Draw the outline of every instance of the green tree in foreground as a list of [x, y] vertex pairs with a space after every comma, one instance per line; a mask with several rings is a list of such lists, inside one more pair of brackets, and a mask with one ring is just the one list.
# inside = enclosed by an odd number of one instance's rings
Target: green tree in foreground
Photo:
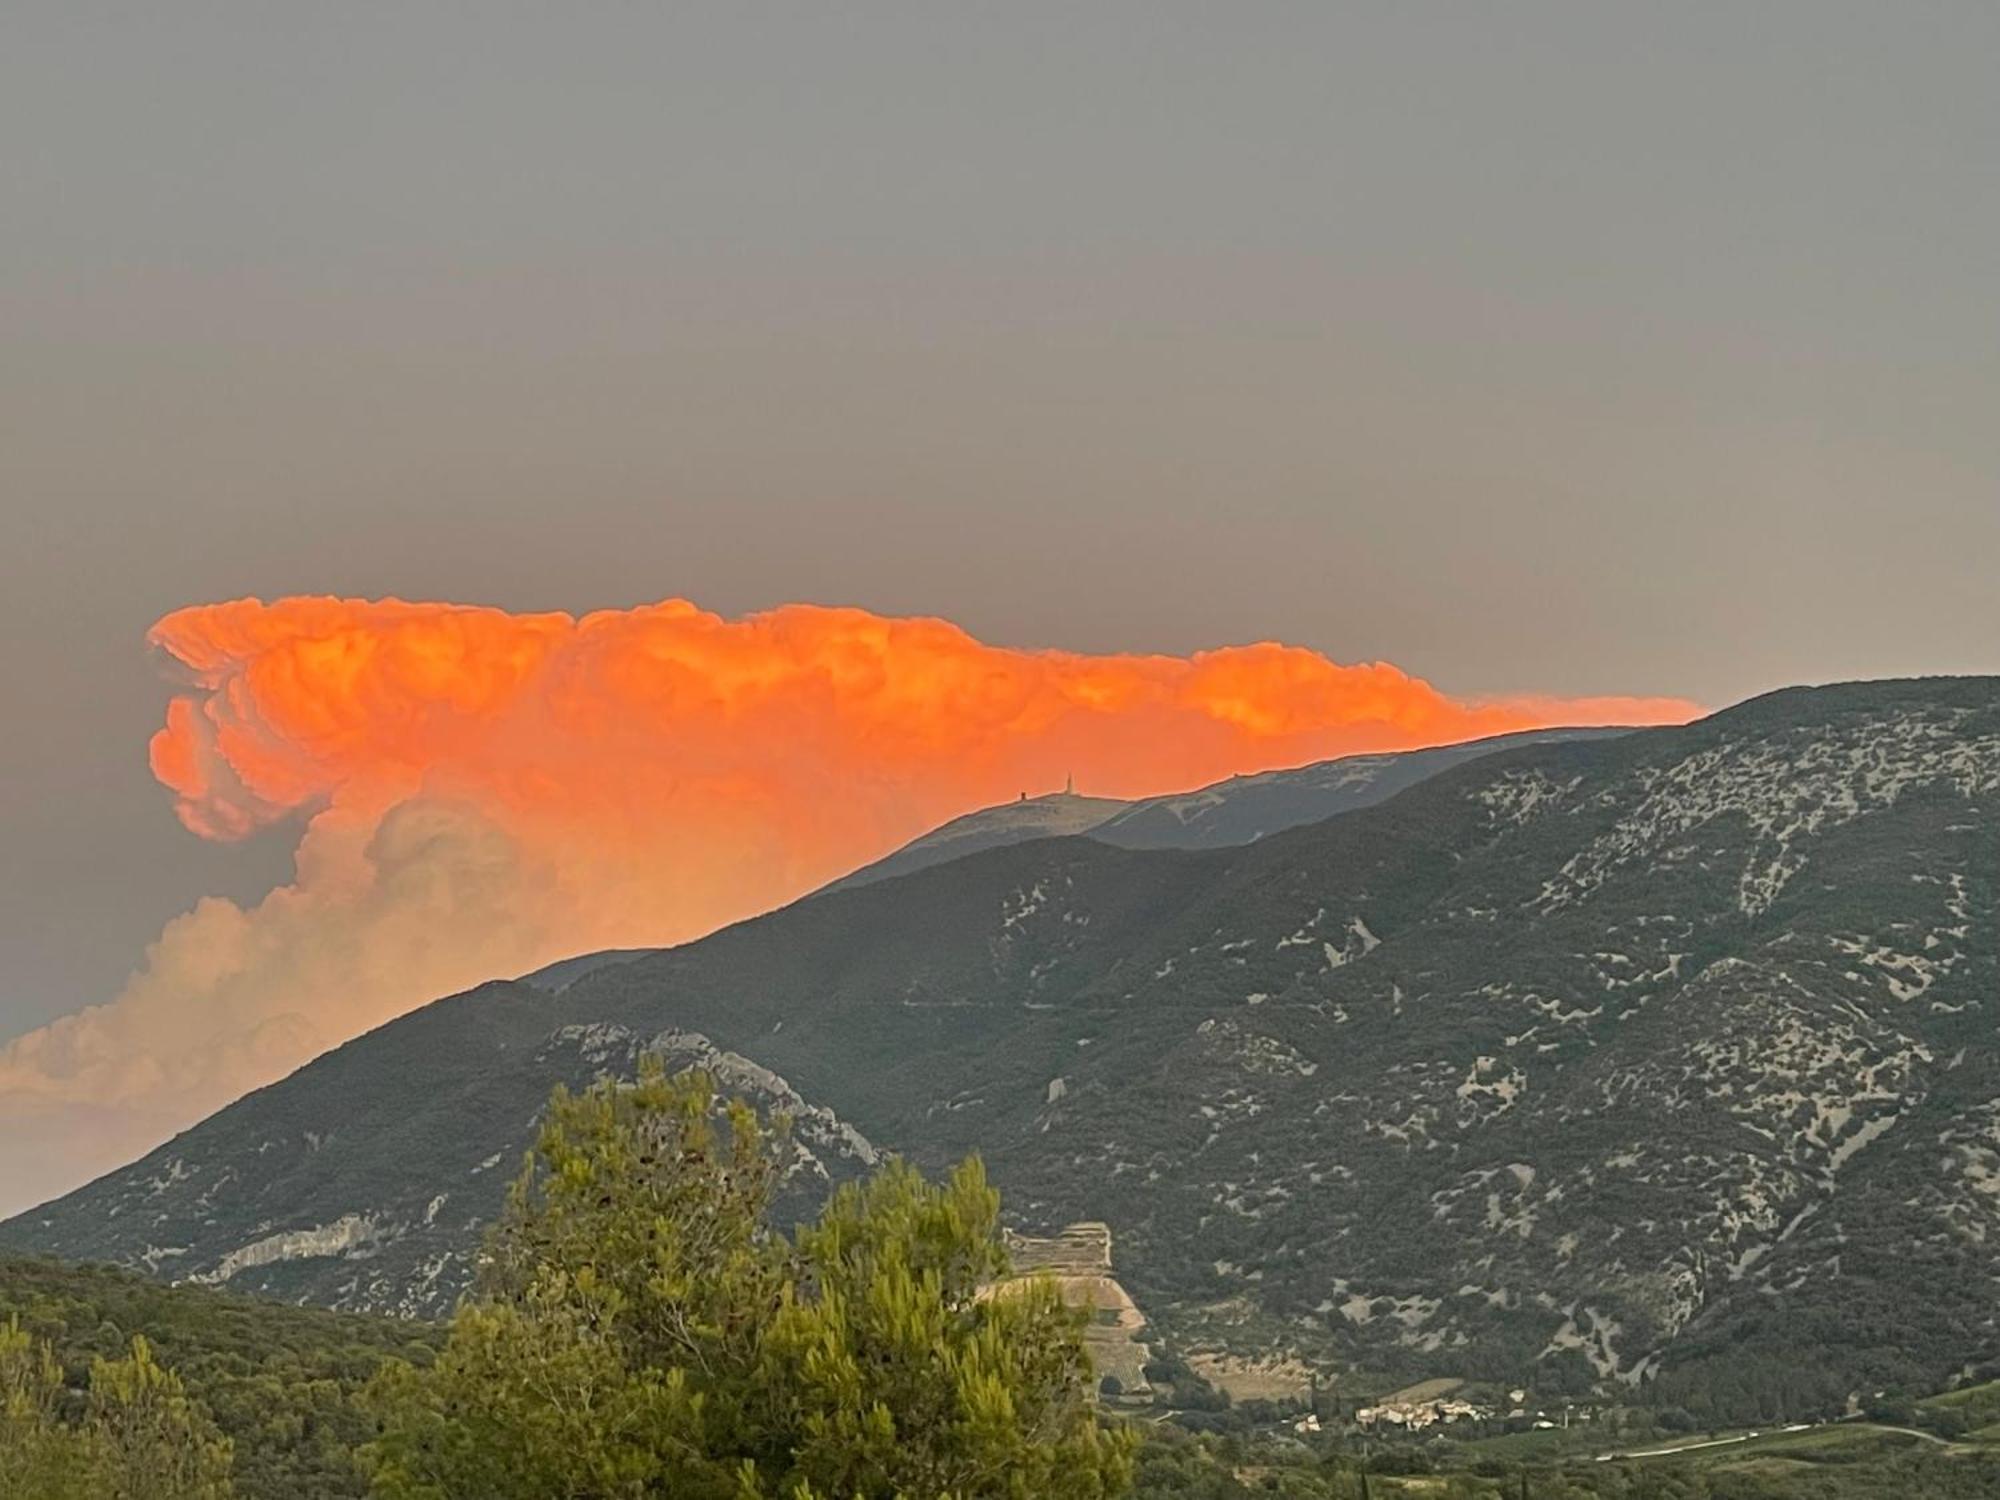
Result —
[[87, 1397], [75, 1420], [65, 1420], [71, 1401], [61, 1370], [48, 1346], [32, 1339], [13, 1321], [0, 1326], [0, 1500], [225, 1500], [230, 1494], [230, 1447], [174, 1374], [156, 1363], [144, 1338], [134, 1338], [128, 1358], [93, 1362]]
[[780, 1143], [746, 1104], [730, 1104], [719, 1128], [712, 1086], [698, 1074], [670, 1080], [649, 1060], [636, 1085], [601, 1084], [578, 1097], [557, 1090], [538, 1144], [493, 1241], [486, 1300], [463, 1308], [433, 1369], [391, 1364], [374, 1387], [383, 1433], [366, 1455], [384, 1500], [1032, 1500], [1109, 1500], [1130, 1488], [1133, 1439], [1097, 1426], [1079, 1316], [1045, 1278], [991, 1290], [1007, 1268], [998, 1235], [998, 1198], [973, 1160], [936, 1186], [900, 1162], [836, 1194], [816, 1223], [787, 1238], [764, 1219], [779, 1177]]

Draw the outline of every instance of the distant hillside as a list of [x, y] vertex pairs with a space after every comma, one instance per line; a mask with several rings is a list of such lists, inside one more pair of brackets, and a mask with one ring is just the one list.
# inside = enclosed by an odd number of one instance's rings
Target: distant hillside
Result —
[[[826, 1189], [875, 1165], [879, 1153], [858, 1131], [798, 1095], [783, 1079], [692, 1032], [632, 1029], [608, 1020], [563, 1024], [549, 993], [522, 982], [496, 982], [377, 1029], [176, 1138], [191, 1148], [105, 1179], [105, 1231], [143, 1243], [136, 1257], [33, 1230], [19, 1238], [0, 1225], [0, 1244], [129, 1265], [170, 1278], [345, 1309], [442, 1318], [472, 1286], [476, 1252], [534, 1140], [540, 1109], [557, 1083], [579, 1090], [604, 1073], [632, 1075], [642, 1046], [663, 1056], [673, 1070], [702, 1066], [727, 1090], [792, 1117], [792, 1169], [777, 1210], [793, 1219], [810, 1215]], [[191, 1236], [163, 1234], [186, 1211], [201, 1225]], [[299, 1216], [296, 1204], [348, 1204], [341, 1213]]]
[[1753, 1412], [1837, 1408], [1851, 1390], [1934, 1388], [1962, 1364], [2000, 1353], [2000, 1057], [1992, 1009], [2000, 992], [2000, 679], [1943, 679], [1785, 691], [1680, 728], [1527, 745], [1464, 761], [1374, 806], [1226, 849], [1129, 850], [1086, 838], [1037, 839], [810, 900], [686, 946], [588, 973], [555, 996], [523, 984], [492, 984], [400, 1019], [215, 1116], [142, 1161], [4, 1227], [9, 1243], [348, 1306], [431, 1310], [449, 1303], [550, 1082], [625, 1067], [634, 1046], [722, 1048], [818, 1109], [812, 1153], [831, 1172], [856, 1159], [855, 1139], [935, 1165], [979, 1149], [1024, 1232], [1101, 1220], [1116, 1237], [1119, 1281], [1172, 1346], [1351, 1368], [1651, 1393], [1669, 1401], [1697, 1385]]

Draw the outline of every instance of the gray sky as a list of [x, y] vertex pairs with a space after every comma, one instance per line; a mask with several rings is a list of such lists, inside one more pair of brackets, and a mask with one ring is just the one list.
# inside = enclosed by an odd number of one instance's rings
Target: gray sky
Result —
[[143, 762], [164, 696], [140, 647], [146, 625], [180, 603], [311, 590], [583, 609], [682, 594], [729, 613], [796, 598], [945, 615], [1000, 643], [1176, 650], [1277, 636], [1349, 660], [1385, 657], [1456, 692], [1681, 693], [1716, 703], [1794, 680], [2000, 668], [2000, 9], [1988, 4], [973, 6], [92, 5], [12, 3], [0, 19], [0, 612], [8, 718], [0, 762], [0, 1039], [115, 991], [163, 920], [207, 891], [251, 897], [285, 873], [289, 837], [218, 849], [180, 832]]

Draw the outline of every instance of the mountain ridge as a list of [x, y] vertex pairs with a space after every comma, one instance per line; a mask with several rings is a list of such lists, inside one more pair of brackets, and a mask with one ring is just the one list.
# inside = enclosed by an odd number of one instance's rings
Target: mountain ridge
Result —
[[[1121, 1280], [1178, 1347], [1294, 1354], [1316, 1365], [1593, 1382], [1671, 1394], [1679, 1381], [1771, 1370], [1815, 1398], [1935, 1378], [2000, 1339], [1983, 1287], [1999, 1287], [2000, 1076], [1993, 1036], [2000, 853], [2000, 679], [1947, 678], [1781, 691], [1683, 727], [1521, 747], [1464, 762], [1375, 805], [1229, 849], [1142, 851], [1071, 836], [997, 848], [886, 883], [822, 894], [687, 946], [589, 973], [557, 995], [504, 983], [437, 1003], [341, 1051], [206, 1122], [140, 1163], [0, 1228], [9, 1243], [202, 1275], [244, 1244], [375, 1210], [409, 1221], [445, 1186], [451, 1213], [364, 1248], [239, 1269], [230, 1283], [337, 1305], [434, 1308], [462, 1283], [488, 1183], [423, 1175], [429, 1128], [474, 1166], [498, 1139], [522, 1140], [549, 1082], [596, 1066], [547, 1040], [565, 1027], [622, 1026], [633, 1039], [692, 1032], [766, 1070], [873, 1144], [935, 1166], [978, 1148], [1024, 1230], [1102, 1220], [1118, 1235]], [[385, 1305], [370, 1288], [406, 1288], [442, 1253], [424, 1296]], [[451, 1107], [413, 1115], [444, 1079], [470, 1080]], [[1917, 1296], [1916, 1272], [1968, 1288], [1959, 1299]], [[342, 1142], [305, 1151], [301, 1132], [323, 1127]]]
[[[1217, 847], [1251, 842], [1265, 834], [1367, 806], [1461, 761], [1530, 743], [1615, 736], [1623, 728], [1553, 727], [1412, 750], [1351, 755], [1228, 778], [1186, 791], [1130, 800], [1082, 796], [1071, 789], [995, 804], [960, 815], [798, 899], [894, 878], [987, 849], [1037, 838], [1077, 834], [1130, 848]], [[541, 988], [560, 990], [596, 969], [656, 954], [657, 947], [584, 952], [549, 964], [520, 978]]]

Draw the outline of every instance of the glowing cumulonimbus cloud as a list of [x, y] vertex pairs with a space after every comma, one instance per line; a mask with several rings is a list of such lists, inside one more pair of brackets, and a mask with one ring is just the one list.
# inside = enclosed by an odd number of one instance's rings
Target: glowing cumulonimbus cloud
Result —
[[67, 1149], [0, 1155], [0, 1211], [74, 1184], [328, 1048], [431, 998], [591, 947], [678, 942], [799, 895], [958, 813], [1075, 781], [1085, 793], [1135, 797], [1346, 753], [1414, 747], [1557, 723], [1654, 723], [1688, 719], [1695, 705], [1659, 698], [1455, 700], [1388, 664], [1341, 665], [1307, 649], [1264, 643], [1174, 657], [1017, 650], [982, 643], [949, 622], [795, 604], [729, 621], [683, 600], [577, 617], [442, 604], [298, 598], [189, 607], [162, 618], [149, 637], [179, 682], [150, 762], [194, 833], [227, 840], [288, 819], [301, 822], [296, 878], [249, 909], [211, 898], [168, 925], [119, 999], [27, 1035], [0, 1052], [0, 1130], [27, 1120], [70, 1132]]

